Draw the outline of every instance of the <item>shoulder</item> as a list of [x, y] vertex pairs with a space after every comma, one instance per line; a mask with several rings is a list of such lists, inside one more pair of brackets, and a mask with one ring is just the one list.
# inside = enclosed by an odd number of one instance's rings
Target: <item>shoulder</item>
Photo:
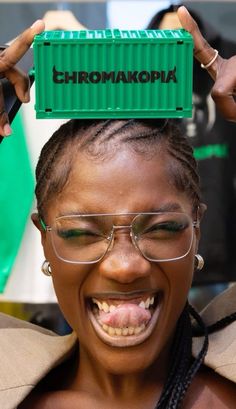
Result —
[[[236, 321], [233, 321], [222, 329], [215, 332], [209, 335], [209, 346], [207, 354], [204, 361], [205, 365], [213, 369], [217, 373], [223, 377], [235, 383], [236, 383]], [[203, 320], [208, 326], [222, 319], [235, 313], [236, 311], [236, 285], [234, 285], [214, 299], [201, 313]], [[193, 339], [193, 355], [196, 357], [201, 348], [203, 340], [202, 337], [197, 337]]]
[[63, 337], [39, 327], [0, 313], [0, 354], [1, 366], [0, 389], [0, 408], [8, 407], [9, 409], [17, 407], [20, 403], [49, 371], [70, 356], [76, 344], [76, 336], [73, 334]]
[[51, 331], [34, 324], [32, 324], [28, 322], [3, 313], [0, 313], [0, 333], [3, 334], [9, 332], [6, 330], [18, 330], [18, 334], [22, 332], [19, 330], [32, 330], [30, 331], [37, 333], [41, 333], [50, 336], [56, 336], [56, 334], [55, 333]]
[[226, 409], [235, 409], [236, 395], [236, 384], [219, 375], [207, 367], [203, 367], [195, 378], [190, 387], [186, 396], [184, 403], [183, 409], [207, 409], [211, 408]]

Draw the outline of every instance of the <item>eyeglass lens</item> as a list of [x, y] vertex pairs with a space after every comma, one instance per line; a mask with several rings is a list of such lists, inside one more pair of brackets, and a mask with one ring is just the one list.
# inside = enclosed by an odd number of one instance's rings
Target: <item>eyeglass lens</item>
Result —
[[[66, 261], [77, 263], [89, 263], [98, 261], [104, 256], [111, 245], [115, 234], [119, 234], [114, 227], [114, 219], [115, 215], [87, 215], [83, 216], [72, 215], [57, 218], [52, 227], [51, 233], [53, 247], [58, 257]], [[185, 213], [165, 212], [161, 213], [138, 214], [133, 218], [131, 228], [131, 236], [133, 241], [145, 258], [154, 261], [160, 261], [177, 259], [185, 256], [189, 251], [191, 247], [193, 235], [193, 226], [191, 218]], [[126, 214], [118, 217], [124, 217], [130, 216]], [[130, 228], [129, 223], [126, 228]]]

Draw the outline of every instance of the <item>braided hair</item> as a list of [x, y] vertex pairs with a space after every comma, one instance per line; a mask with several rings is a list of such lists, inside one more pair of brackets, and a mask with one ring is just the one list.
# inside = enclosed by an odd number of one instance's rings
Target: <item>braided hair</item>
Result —
[[171, 178], [176, 188], [187, 193], [192, 201], [194, 209], [198, 208], [200, 201], [199, 176], [198, 177], [196, 161], [193, 156], [192, 148], [173, 121], [161, 120], [144, 120], [132, 119], [130, 120], [71, 120], [61, 126], [52, 136], [42, 149], [36, 169], [36, 188], [35, 190], [39, 215], [42, 216], [47, 206], [48, 201], [62, 190], [68, 178], [73, 165], [73, 161], [79, 151], [83, 151], [94, 159], [102, 160], [114, 154], [121, 144], [125, 144], [143, 157], [154, 157], [159, 149], [164, 149], [173, 159], [168, 165], [172, 171]]
[[[55, 195], [62, 191], [73, 167], [73, 162], [78, 152], [83, 152], [94, 160], [103, 160], [115, 154], [122, 144], [126, 144], [129, 148], [147, 160], [154, 157], [160, 151], [167, 152], [172, 159], [168, 164], [174, 186], [188, 195], [192, 203], [193, 210], [197, 211], [200, 204], [200, 196], [199, 179], [196, 162], [193, 156], [192, 148], [174, 121], [166, 120], [150, 120], [133, 119], [129, 120], [71, 120], [61, 126], [53, 135], [43, 148], [36, 169], [36, 193], [39, 216], [44, 217], [48, 203]], [[187, 303], [178, 321], [172, 351], [171, 366], [160, 398], [155, 409], [176, 409], [180, 407], [191, 381], [203, 362], [207, 349], [208, 344], [207, 331], [198, 313]], [[191, 352], [193, 335], [191, 317], [195, 319], [204, 336], [202, 348], [195, 360]]]

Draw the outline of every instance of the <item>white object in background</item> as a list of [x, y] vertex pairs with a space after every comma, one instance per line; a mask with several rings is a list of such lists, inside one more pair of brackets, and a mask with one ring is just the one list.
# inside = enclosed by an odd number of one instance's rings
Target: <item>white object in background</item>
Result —
[[[40, 240], [40, 234], [33, 224], [29, 214], [29, 219], [27, 223], [24, 235], [17, 257], [7, 284], [5, 289], [4, 294], [0, 295], [0, 301], [5, 301], [31, 303], [48, 303], [55, 302], [56, 298], [50, 277], [46, 277], [41, 271], [41, 265], [44, 260], [44, 257]], [[35, 102], [34, 97], [34, 84], [31, 89], [31, 100], [29, 104], [24, 104], [21, 108], [22, 112], [26, 138], [32, 165], [32, 170], [34, 171], [41, 149], [45, 143], [56, 129], [65, 121], [61, 120], [36, 120], [35, 115], [34, 106]], [[36, 208], [34, 203], [32, 211]], [[13, 135], [10, 137], [17, 137], [17, 135]]]
[[76, 18], [73, 13], [69, 10], [50, 10], [45, 13], [43, 19], [45, 23], [45, 30], [76, 30], [74, 31], [82, 30], [86, 29]]
[[132, 0], [128, 1], [114, 1], [116, 0], [107, 2], [107, 16], [109, 27], [113, 28], [126, 29], [142, 29], [146, 28], [152, 18], [158, 11], [166, 8], [170, 6], [170, 1], [136, 1]]

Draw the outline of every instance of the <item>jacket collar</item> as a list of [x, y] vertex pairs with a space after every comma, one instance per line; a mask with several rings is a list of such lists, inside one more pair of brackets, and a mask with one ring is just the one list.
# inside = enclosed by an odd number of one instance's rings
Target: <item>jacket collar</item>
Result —
[[[222, 329], [209, 335], [209, 346], [207, 354], [204, 361], [206, 365], [222, 376], [236, 383], [236, 320]], [[218, 296], [202, 311], [201, 315], [203, 320], [206, 325], [210, 325], [231, 314], [236, 312], [236, 283]], [[201, 348], [203, 340], [202, 336], [193, 339], [193, 355], [196, 357]]]
[[0, 363], [1, 367], [0, 384], [0, 408], [8, 409], [12, 409], [17, 407], [45, 375], [53, 368], [69, 357], [73, 352], [77, 343], [77, 336], [73, 333], [66, 336], [58, 336], [51, 332], [30, 324], [2, 314], [0, 314]]

